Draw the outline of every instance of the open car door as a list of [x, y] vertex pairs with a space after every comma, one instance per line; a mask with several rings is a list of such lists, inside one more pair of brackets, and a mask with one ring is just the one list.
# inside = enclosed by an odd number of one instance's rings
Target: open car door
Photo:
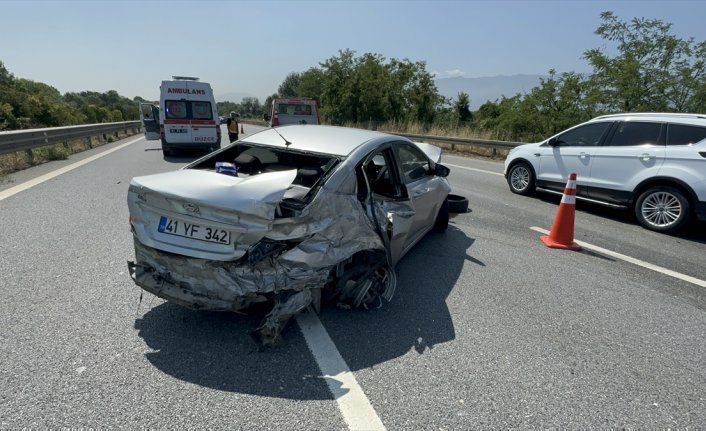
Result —
[[141, 125], [144, 131], [146, 140], [156, 140], [160, 139], [159, 109], [158, 107], [151, 103], [140, 103], [139, 108]]

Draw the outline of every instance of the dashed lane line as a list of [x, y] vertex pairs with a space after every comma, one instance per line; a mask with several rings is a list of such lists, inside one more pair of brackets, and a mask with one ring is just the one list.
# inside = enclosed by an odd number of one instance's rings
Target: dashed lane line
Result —
[[[665, 268], [628, 256], [591, 244], [581, 241], [575, 240], [573, 241], [583, 247], [601, 254], [616, 258], [669, 276], [688, 282], [701, 287], [706, 287], [706, 281], [693, 277]], [[549, 231], [538, 227], [532, 226], [530, 229], [537, 232], [545, 234], [549, 234]]]
[[143, 137], [138, 138], [118, 146], [61, 168], [15, 186], [0, 192], [0, 201], [54, 178], [75, 169], [128, 146], [143, 139]]
[[350, 430], [368, 430], [372, 431], [385, 430], [384, 426], [360, 386], [315, 313], [310, 310], [305, 313], [296, 314], [296, 320], [327, 384], [334, 397], [346, 424]]

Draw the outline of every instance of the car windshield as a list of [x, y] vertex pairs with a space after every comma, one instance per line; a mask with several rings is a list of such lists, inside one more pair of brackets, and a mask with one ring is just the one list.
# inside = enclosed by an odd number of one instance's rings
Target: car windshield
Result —
[[279, 114], [284, 115], [297, 115], [308, 116], [312, 115], [312, 106], [308, 104], [297, 104], [279, 103], [277, 110]]

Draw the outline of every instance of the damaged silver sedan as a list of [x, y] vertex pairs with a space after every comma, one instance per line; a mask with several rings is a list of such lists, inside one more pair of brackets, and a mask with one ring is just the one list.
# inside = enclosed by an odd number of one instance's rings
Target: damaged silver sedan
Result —
[[141, 288], [168, 301], [194, 309], [236, 311], [264, 301], [274, 305], [253, 335], [263, 345], [273, 345], [289, 318], [312, 304], [318, 311], [322, 298], [350, 308], [377, 306], [392, 299], [396, 285], [394, 266], [433, 227], [443, 231], [448, 225], [449, 169], [438, 163], [442, 151], [428, 144], [417, 144], [398, 136], [363, 130], [327, 126], [297, 125], [265, 130], [208, 155], [177, 171], [133, 178], [128, 191], [128, 203], [135, 248], [135, 262], [127, 262], [133, 280]]

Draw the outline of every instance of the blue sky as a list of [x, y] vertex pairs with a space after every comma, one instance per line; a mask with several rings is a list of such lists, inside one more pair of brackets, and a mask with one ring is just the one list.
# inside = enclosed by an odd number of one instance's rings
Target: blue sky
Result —
[[609, 9], [625, 20], [640, 17], [660, 19], [673, 24], [672, 31], [679, 37], [706, 41], [706, 1], [582, 1], [578, 0], [556, 1], [511, 0], [499, 1], [190, 1], [108, 1], [62, 1], [0, 0], [0, 60], [16, 76], [46, 83], [63, 92], [117, 90], [122, 96], [157, 99], [159, 83], [173, 75], [197, 76], [212, 85], [216, 94], [246, 93], [263, 99], [276, 91], [287, 73], [304, 71], [350, 47], [359, 55], [370, 51], [391, 58], [426, 61], [428, 71], [440, 77], [460, 76], [471, 77], [522, 74], [545, 74], [549, 70], [587, 72], [591, 69], [581, 57], [584, 50], [607, 45], [593, 33], [600, 23], [599, 14]]

